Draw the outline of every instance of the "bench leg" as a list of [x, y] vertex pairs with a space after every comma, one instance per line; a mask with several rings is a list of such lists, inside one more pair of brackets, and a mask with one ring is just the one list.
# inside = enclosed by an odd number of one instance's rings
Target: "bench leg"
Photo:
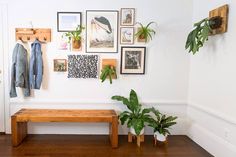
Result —
[[112, 122], [110, 124], [109, 130], [110, 136], [110, 140], [112, 147], [113, 148], [117, 148], [118, 146], [118, 118], [116, 117], [112, 117]]
[[24, 139], [27, 135], [27, 122], [18, 122], [16, 121], [16, 117], [12, 116], [11, 118], [11, 122], [12, 138], [12, 145], [14, 146], [18, 146]]

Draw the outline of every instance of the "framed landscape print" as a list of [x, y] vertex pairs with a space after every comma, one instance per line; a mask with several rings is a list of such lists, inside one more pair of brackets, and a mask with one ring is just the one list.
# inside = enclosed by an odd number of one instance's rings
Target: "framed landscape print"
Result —
[[134, 44], [134, 28], [132, 27], [121, 27], [120, 30], [120, 44]]
[[121, 47], [121, 71], [120, 69], [121, 74], [144, 74], [145, 72], [145, 63], [146, 47]]
[[66, 72], [67, 70], [67, 60], [65, 59], [54, 59], [54, 72]]
[[87, 10], [86, 13], [86, 49], [87, 53], [117, 53], [118, 51], [118, 11], [114, 11], [108, 10], [104, 11], [100, 10]]
[[122, 27], [123, 26], [134, 26], [135, 20], [135, 8], [122, 8], [121, 11], [121, 16], [120, 18]]
[[58, 32], [66, 32], [75, 31], [77, 26], [80, 25], [81, 25], [81, 12], [57, 12], [57, 28]]

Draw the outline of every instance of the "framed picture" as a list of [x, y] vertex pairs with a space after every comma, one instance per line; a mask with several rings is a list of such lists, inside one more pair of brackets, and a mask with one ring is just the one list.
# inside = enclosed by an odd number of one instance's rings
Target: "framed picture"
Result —
[[120, 69], [121, 74], [144, 74], [145, 72], [145, 63], [146, 47], [121, 47], [121, 71]]
[[87, 53], [117, 53], [118, 51], [118, 11], [114, 11], [108, 10], [104, 11], [100, 10], [87, 10], [86, 13], [86, 49]]
[[121, 27], [120, 30], [120, 44], [134, 44], [134, 28], [132, 27]]
[[54, 71], [57, 72], [66, 72], [67, 70], [67, 60], [65, 59], [54, 59]]
[[134, 26], [135, 20], [135, 8], [121, 8], [121, 16], [120, 18], [122, 27], [123, 26]]
[[66, 32], [75, 31], [76, 27], [79, 25], [81, 25], [81, 19], [82, 17], [81, 12], [57, 12], [57, 28], [58, 32]]

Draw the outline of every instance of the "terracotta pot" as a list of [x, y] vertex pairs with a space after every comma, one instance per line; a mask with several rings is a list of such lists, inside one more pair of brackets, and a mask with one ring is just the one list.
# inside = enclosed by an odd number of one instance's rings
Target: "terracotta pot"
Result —
[[81, 47], [81, 40], [74, 40], [73, 38], [72, 43], [72, 48], [75, 49], [80, 49]]
[[[134, 135], [137, 135], [134, 128], [132, 126], [130, 129], [130, 133]], [[140, 132], [139, 136], [140, 135], [144, 134], [144, 127]]]
[[146, 42], [144, 35], [140, 35], [139, 37], [138, 35], [138, 42]]

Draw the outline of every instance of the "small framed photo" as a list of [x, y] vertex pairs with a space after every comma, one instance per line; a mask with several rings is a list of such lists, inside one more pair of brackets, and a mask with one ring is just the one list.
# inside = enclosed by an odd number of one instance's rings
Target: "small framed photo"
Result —
[[121, 71], [120, 69], [121, 74], [145, 74], [145, 63], [146, 47], [121, 47]]
[[120, 44], [134, 44], [134, 28], [132, 27], [121, 27], [120, 30]]
[[134, 26], [135, 20], [135, 8], [121, 8], [121, 16], [120, 21], [121, 19], [121, 25], [124, 26]]
[[118, 11], [114, 10], [87, 10], [86, 13], [86, 52], [89, 53], [117, 53], [118, 51]]
[[57, 28], [58, 32], [68, 32], [75, 31], [77, 26], [80, 25], [81, 25], [81, 19], [82, 17], [81, 12], [57, 12]]
[[66, 72], [67, 70], [67, 60], [65, 59], [54, 59], [54, 72]]

